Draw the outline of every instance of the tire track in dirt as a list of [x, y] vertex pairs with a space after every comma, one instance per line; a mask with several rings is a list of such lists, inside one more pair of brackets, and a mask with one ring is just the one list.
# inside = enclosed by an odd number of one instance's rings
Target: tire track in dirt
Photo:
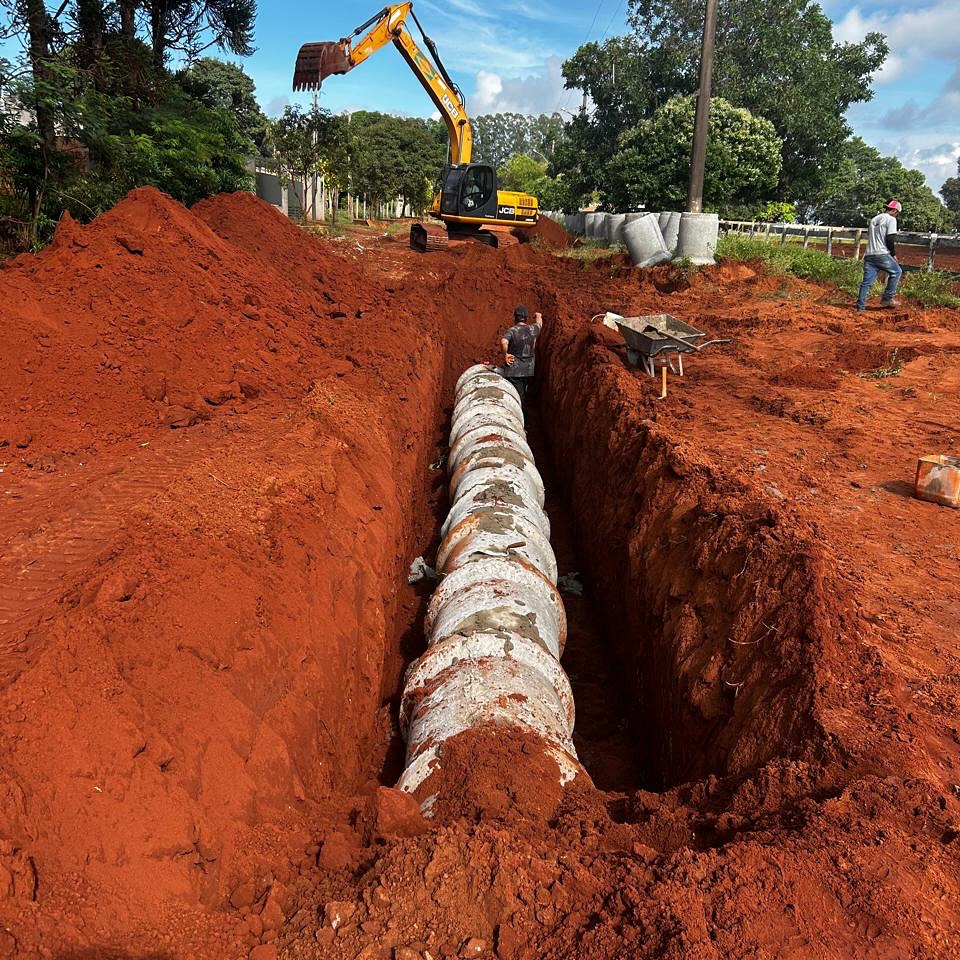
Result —
[[25, 650], [23, 639], [27, 628], [49, 613], [92, 565], [106, 556], [129, 520], [156, 500], [184, 470], [209, 452], [209, 445], [192, 443], [176, 438], [158, 447], [140, 448], [134, 456], [114, 459], [61, 474], [32, 476], [18, 487], [11, 486], [3, 492], [7, 508], [0, 520], [0, 675], [7, 676]]

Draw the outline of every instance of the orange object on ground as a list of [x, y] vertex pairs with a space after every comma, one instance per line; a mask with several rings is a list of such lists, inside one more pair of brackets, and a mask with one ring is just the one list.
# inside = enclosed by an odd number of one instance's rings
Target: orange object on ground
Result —
[[915, 483], [915, 496], [921, 499], [960, 509], [960, 457], [944, 455], [931, 455], [919, 458]]

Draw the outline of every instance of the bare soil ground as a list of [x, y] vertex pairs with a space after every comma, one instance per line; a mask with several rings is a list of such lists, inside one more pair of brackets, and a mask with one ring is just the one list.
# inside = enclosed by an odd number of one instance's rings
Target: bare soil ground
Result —
[[[250, 196], [217, 197], [189, 211], [146, 189], [86, 228], [64, 223], [51, 250], [7, 263], [0, 274], [4, 420], [0, 435], [0, 957], [401, 958], [948, 958], [960, 950], [960, 513], [911, 498], [917, 456], [960, 449], [960, 310], [854, 311], [837, 292], [728, 263], [691, 275], [669, 268], [638, 272], [614, 255], [586, 264], [527, 244], [500, 252], [468, 246], [424, 257], [371, 229], [334, 241], [312, 240]], [[580, 571], [586, 596], [568, 599], [579, 750], [596, 785], [506, 794], [503, 744], [483, 739], [453, 745], [477, 771], [459, 806], [428, 822], [391, 787], [403, 762], [394, 713], [403, 667], [423, 650], [418, 628], [429, 587], [405, 583], [409, 561], [434, 549], [447, 491], [440, 461], [453, 381], [469, 362], [493, 358], [496, 338], [518, 302], [546, 316], [531, 434], [545, 478], [561, 568]], [[668, 312], [732, 342], [695, 356], [658, 401], [659, 384], [627, 365], [617, 336], [590, 318], [608, 309], [624, 314]]]

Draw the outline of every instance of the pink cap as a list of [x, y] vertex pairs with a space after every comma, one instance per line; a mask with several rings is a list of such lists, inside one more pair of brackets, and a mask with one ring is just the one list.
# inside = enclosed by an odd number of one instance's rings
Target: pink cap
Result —
[[891, 209], [900, 212], [902, 211], [902, 207], [901, 203], [897, 200], [892, 200], [886, 204], [886, 209]]

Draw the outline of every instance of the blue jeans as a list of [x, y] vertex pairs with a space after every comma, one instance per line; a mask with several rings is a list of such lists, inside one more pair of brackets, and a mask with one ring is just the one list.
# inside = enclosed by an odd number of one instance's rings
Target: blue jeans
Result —
[[889, 301], [893, 298], [902, 275], [902, 269], [895, 259], [889, 254], [876, 254], [864, 256], [863, 267], [864, 274], [857, 303], [858, 309], [864, 309], [869, 292], [880, 270], [887, 273], [887, 279], [886, 288], [882, 297], [883, 302]]

